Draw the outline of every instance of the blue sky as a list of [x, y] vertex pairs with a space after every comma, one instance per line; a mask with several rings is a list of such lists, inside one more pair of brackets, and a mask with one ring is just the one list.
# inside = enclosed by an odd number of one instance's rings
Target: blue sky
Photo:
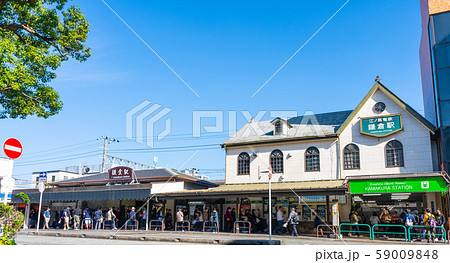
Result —
[[[14, 167], [14, 176], [29, 180], [32, 171], [54, 170], [82, 163], [92, 164], [101, 162], [101, 142], [95, 139], [103, 135], [118, 139], [122, 142], [109, 145], [112, 155], [152, 165], [154, 155], [159, 157], [158, 165], [174, 168], [196, 167], [206, 172], [210, 169], [224, 169], [224, 152], [219, 145], [228, 138], [227, 112], [231, 110], [247, 110], [254, 114], [261, 110], [295, 110], [302, 114], [306, 109], [318, 113], [353, 109], [373, 85], [376, 75], [380, 75], [383, 83], [414, 108], [423, 114], [423, 108], [418, 51], [421, 30], [419, 1], [387, 0], [368, 1], [352, 0], [252, 99], [253, 94], [346, 0], [300, 1], [135, 1], [104, 0], [201, 96], [196, 96], [99, 0], [81, 0], [71, 2], [80, 6], [91, 25], [88, 44], [92, 49], [92, 57], [85, 63], [67, 62], [56, 72], [58, 76], [51, 84], [60, 94], [65, 107], [58, 115], [45, 119], [30, 117], [24, 120], [16, 119], [1, 120], [0, 141], [10, 137], [19, 138], [25, 151]], [[145, 149], [146, 146], [125, 138], [125, 113], [145, 100], [173, 109], [168, 115], [172, 120], [172, 133], [166, 138], [154, 144], [155, 148], [211, 144], [218, 145], [199, 152], [183, 167], [184, 163], [192, 157], [196, 150], [137, 153], [113, 152], [122, 149]], [[201, 138], [192, 138], [192, 114], [193, 110], [219, 110], [225, 112], [224, 132], [203, 134]], [[247, 121], [238, 113], [238, 129]], [[157, 133], [164, 129], [163, 121], [156, 126]], [[209, 174], [213, 179], [220, 178], [221, 174]], [[210, 119], [203, 124], [212, 124]], [[56, 162], [44, 163], [47, 159]]]

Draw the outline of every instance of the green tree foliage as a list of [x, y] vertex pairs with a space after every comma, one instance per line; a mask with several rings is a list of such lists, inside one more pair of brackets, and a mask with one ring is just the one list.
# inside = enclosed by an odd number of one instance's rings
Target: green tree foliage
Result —
[[62, 103], [58, 94], [48, 83], [56, 77], [55, 70], [60, 66], [62, 62], [72, 58], [80, 62], [85, 61], [90, 55], [90, 50], [85, 44], [90, 25], [85, 18], [78, 6], [65, 6], [69, 0], [0, 0], [0, 118], [25, 118], [31, 115], [46, 118], [58, 113], [62, 107]]
[[23, 203], [24, 202], [28, 204], [30, 201], [29, 197], [25, 193], [21, 192], [18, 194], [15, 195], [19, 197], [22, 199]]
[[0, 223], [3, 227], [3, 234], [0, 238], [0, 245], [15, 245], [15, 237], [22, 227], [24, 221], [24, 217], [22, 213], [15, 210], [12, 206], [0, 204]]

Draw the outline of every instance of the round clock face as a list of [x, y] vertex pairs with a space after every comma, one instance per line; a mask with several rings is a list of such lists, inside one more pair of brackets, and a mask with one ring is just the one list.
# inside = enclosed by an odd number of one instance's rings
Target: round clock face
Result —
[[379, 102], [375, 104], [373, 108], [373, 110], [377, 113], [381, 113], [386, 109], [386, 105], [382, 102]]

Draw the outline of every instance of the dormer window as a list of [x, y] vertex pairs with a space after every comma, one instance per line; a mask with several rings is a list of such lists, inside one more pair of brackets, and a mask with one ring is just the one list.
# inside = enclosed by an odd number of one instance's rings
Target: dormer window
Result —
[[281, 121], [279, 121], [275, 123], [274, 128], [274, 133], [275, 135], [279, 135], [283, 134], [283, 123], [282, 125]]
[[271, 121], [271, 123], [273, 126], [273, 135], [287, 135], [288, 133], [289, 128], [292, 128], [292, 125], [286, 120], [285, 120], [278, 117]]

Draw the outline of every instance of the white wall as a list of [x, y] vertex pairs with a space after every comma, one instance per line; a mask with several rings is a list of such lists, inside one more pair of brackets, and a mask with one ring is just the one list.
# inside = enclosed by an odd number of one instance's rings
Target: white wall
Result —
[[[343, 179], [347, 176], [401, 173], [410, 173], [429, 172], [433, 171], [433, 164], [430, 134], [429, 130], [409, 113], [393, 101], [379, 89], [367, 102], [341, 134], [339, 138], [340, 150], [336, 139], [282, 143], [264, 144], [256, 146], [227, 147], [226, 160], [226, 184], [268, 182], [267, 173], [261, 173], [268, 170], [270, 153], [276, 149], [282, 150], [284, 157], [284, 172], [283, 176], [285, 181], [299, 181]], [[361, 134], [359, 121], [359, 117], [379, 116], [402, 113], [403, 130], [389, 136], [382, 138], [373, 137]], [[400, 141], [404, 148], [404, 167], [386, 167], [385, 152], [386, 143], [394, 139]], [[342, 149], [350, 142], [358, 145], [360, 152], [360, 169], [354, 170], [344, 170]], [[306, 172], [304, 156], [306, 148], [314, 146], [320, 150], [320, 172]], [[237, 157], [242, 152], [247, 152], [250, 156], [250, 175], [237, 175]], [[375, 103], [380, 101], [386, 103], [386, 110], [378, 116], [372, 109]], [[341, 151], [339, 158], [341, 164], [339, 168], [338, 162], [337, 151]], [[274, 181], [279, 179], [280, 174], [274, 174]], [[257, 153], [257, 157], [252, 156], [253, 151]], [[288, 154], [293, 156], [286, 159]]]
[[[418, 121], [409, 113], [398, 105], [382, 92], [378, 89], [374, 94], [361, 109], [352, 121], [340, 135], [341, 155], [342, 179], [347, 176], [358, 175], [388, 174], [393, 173], [406, 173], [429, 172], [433, 171], [433, 164], [431, 150], [430, 132]], [[364, 117], [380, 116], [400, 113], [402, 116], [403, 130], [386, 137], [380, 138], [364, 135], [360, 133], [360, 127], [359, 118]], [[386, 167], [385, 152], [385, 144], [392, 140], [398, 140], [403, 144], [404, 160], [404, 167]], [[348, 143], [354, 143], [360, 148], [360, 164], [361, 168], [356, 170], [344, 170], [343, 149]], [[372, 108], [379, 101], [386, 103], [386, 110], [380, 114], [374, 113]]]
[[[337, 160], [336, 156], [337, 144], [337, 139], [329, 139], [325, 140], [320, 140], [303, 142], [295, 142], [279, 144], [270, 144], [259, 146], [232, 148], [227, 148], [226, 161], [226, 184], [239, 183], [247, 183], [268, 182], [268, 174], [263, 172], [268, 170], [270, 155], [272, 151], [277, 149], [283, 151], [284, 161], [284, 181], [295, 181], [324, 180], [337, 179]], [[318, 147], [320, 154], [320, 171], [308, 172], [305, 171], [305, 150], [312, 146]], [[242, 152], [247, 152], [250, 156], [250, 175], [237, 175], [237, 161], [238, 155]], [[277, 181], [281, 174], [273, 173], [273, 181]], [[257, 158], [252, 155], [253, 151], [257, 153]], [[291, 157], [287, 158], [288, 153]]]
[[0, 178], [5, 177], [11, 177], [12, 175], [13, 169], [13, 165], [14, 161], [12, 159], [2, 158], [0, 156]]
[[172, 182], [170, 183], [152, 183], [151, 188], [151, 194], [162, 193], [178, 191], [183, 191], [184, 189], [184, 182]]

